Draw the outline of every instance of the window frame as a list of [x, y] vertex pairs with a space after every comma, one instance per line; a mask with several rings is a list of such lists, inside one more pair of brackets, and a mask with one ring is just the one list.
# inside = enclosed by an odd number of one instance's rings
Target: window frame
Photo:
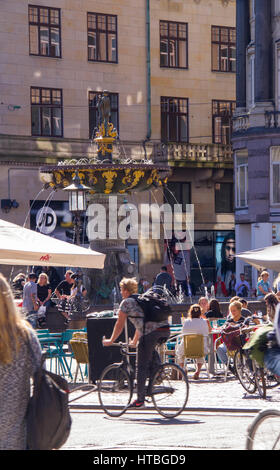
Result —
[[[235, 111], [236, 105], [236, 101], [232, 100], [227, 100], [213, 99], [212, 102], [212, 141], [214, 144], [227, 145], [231, 145], [232, 127], [232, 122], [233, 112]], [[229, 121], [229, 141], [225, 143], [221, 141], [223, 136], [222, 133], [220, 135], [216, 135], [215, 130], [215, 118], [220, 118], [227, 117], [225, 113], [224, 117], [223, 114], [221, 110], [220, 109], [224, 104], [229, 105], [230, 111], [230, 113], [228, 117]], [[216, 105], [218, 109], [218, 113], [214, 113], [214, 109], [215, 105]], [[221, 131], [223, 127], [224, 127], [221, 122]], [[215, 140], [219, 137], [219, 141]]]
[[[230, 214], [234, 213], [234, 184], [230, 182], [216, 182], [214, 186], [214, 190], [215, 206], [215, 214]], [[230, 210], [228, 211], [217, 210], [217, 207], [216, 200], [218, 188], [217, 190], [216, 185], [220, 185], [220, 189], [223, 186], [229, 186], [230, 188], [231, 195], [230, 196]]]
[[[118, 23], [117, 19], [118, 19], [117, 15], [101, 13], [93, 12], [87, 12], [87, 39], [88, 61], [90, 62], [105, 63], [118, 64]], [[98, 41], [97, 37], [99, 32], [105, 33], [106, 41], [106, 60], [96, 58], [96, 59], [90, 58], [90, 54], [89, 35], [90, 32], [96, 33], [96, 41]], [[116, 46], [116, 60], [109, 60], [108, 35], [110, 34], [115, 34]], [[106, 28], [105, 30], [98, 28], [98, 16], [104, 16], [106, 19]], [[114, 32], [108, 29], [108, 18], [110, 17], [115, 18], [115, 23], [116, 27]], [[89, 15], [95, 15], [95, 28], [89, 28]], [[97, 51], [97, 46], [96, 49]]]
[[[184, 97], [180, 97], [160, 96], [160, 103], [161, 125], [161, 141], [164, 142], [189, 143], [189, 98]], [[162, 135], [163, 129], [163, 114], [166, 114], [167, 121], [166, 124], [166, 128], [169, 132], [170, 130], [168, 119], [168, 116], [173, 114], [177, 118], [180, 116], [186, 116], [186, 125], [187, 127], [186, 132], [187, 136], [186, 140], [181, 140], [180, 126], [178, 126], [178, 122], [177, 120], [176, 128], [177, 140], [170, 140], [170, 131], [166, 137]], [[170, 112], [170, 100], [184, 100], [186, 103], [186, 113], [180, 112], [173, 112], [175, 113]], [[162, 100], [168, 100], [168, 112], [166, 112], [162, 109], [165, 104]]]
[[[270, 205], [274, 207], [279, 207], [280, 205], [280, 194], [279, 197], [279, 201], [277, 202], [274, 201], [274, 174], [273, 169], [276, 165], [278, 167], [279, 181], [280, 181], [280, 156], [278, 151], [276, 155], [275, 149], [276, 150], [278, 150], [278, 148], [272, 147], [270, 149]], [[279, 157], [278, 159], [275, 158]], [[274, 162], [274, 157], [275, 159], [275, 161]]]
[[[221, 26], [217, 25], [212, 25], [211, 28], [211, 68], [212, 72], [229, 73], [236, 73], [236, 27]], [[223, 70], [221, 65], [222, 63], [221, 46], [227, 46], [228, 55], [227, 56], [228, 65], [226, 70]], [[217, 69], [214, 68], [213, 59], [213, 45], [216, 44], [219, 46], [219, 68]], [[219, 41], [213, 39], [213, 32], [214, 28], [219, 28]], [[235, 60], [230, 60], [229, 49], [234, 46], [235, 48]], [[223, 29], [227, 31], [228, 37], [228, 41], [226, 42], [221, 39], [221, 33]], [[235, 31], [235, 42], [230, 42], [230, 36], [231, 31]], [[235, 70], [232, 70], [231, 63], [235, 63]]]
[[[237, 210], [248, 209], [248, 156], [247, 156], [240, 154], [236, 154], [235, 157], [235, 207]], [[245, 204], [241, 206], [241, 195], [240, 174], [240, 168], [244, 168], [244, 175], [245, 179], [244, 194]], [[242, 159], [246, 159], [246, 162], [239, 163], [237, 162], [238, 158]]]
[[[162, 68], [181, 69], [185, 70], [189, 68], [188, 65], [188, 23], [184, 22], [180, 22], [165, 20], [160, 20], [159, 24], [159, 28], [160, 60], [160, 67]], [[167, 55], [168, 61], [168, 65], [161, 65], [161, 54], [162, 56], [161, 48], [161, 44], [163, 39], [167, 40], [168, 46], [171, 39], [175, 41], [176, 45], [175, 60], [176, 65], [170, 65], [170, 55], [169, 46], [168, 49]], [[178, 49], [178, 45], [180, 41], [185, 42], [186, 46], [186, 66], [180, 66], [179, 61], [180, 55]], [[186, 37], [184, 38], [180, 37], [179, 28], [180, 24], [186, 27]], [[176, 36], [170, 36], [170, 25], [176, 25]], [[162, 34], [161, 28], [164, 23], [168, 24], [167, 25], [167, 35]]]
[[[119, 93], [113, 92], [108, 92], [109, 97], [110, 97], [111, 111], [112, 113], [112, 109], [117, 115], [117, 127], [116, 127], [119, 137]], [[88, 93], [88, 97], [89, 117], [89, 138], [91, 139], [93, 134], [94, 128], [93, 126], [91, 130], [91, 113], [94, 109], [97, 114], [98, 111], [97, 106], [92, 106], [91, 104], [91, 100], [92, 100], [90, 96], [92, 94], [99, 95], [102, 93], [99, 91], [89, 90]], [[112, 108], [111, 98], [112, 94], [115, 98], [116, 96], [117, 104], [116, 108]]]
[[[34, 56], [45, 57], [57, 59], [58, 58], [62, 58], [62, 51], [61, 30], [62, 32], [61, 23], [61, 9], [56, 7], [49, 7], [40, 5], [28, 4], [28, 15], [29, 49], [29, 55]], [[51, 55], [50, 53], [52, 44], [51, 43], [51, 33], [50, 35], [51, 28], [56, 28], [59, 32], [59, 55]], [[41, 51], [40, 28], [42, 27], [48, 28], [49, 33], [48, 40], [49, 54], [42, 54]], [[37, 37], [38, 53], [31, 52], [30, 30], [30, 26], [37, 26]], [[40, 17], [40, 9], [44, 9], [48, 11], [48, 23], [42, 23]], [[38, 19], [37, 22], [30, 20], [30, 8], [37, 8], [37, 15]], [[51, 11], [58, 11], [59, 24], [51, 23]]]
[[[63, 105], [63, 90], [58, 88], [41, 87], [33, 86], [30, 89], [30, 93], [31, 115], [31, 136], [37, 137], [58, 138], [64, 138]], [[42, 90], [46, 90], [50, 91], [51, 101], [53, 100], [52, 93], [54, 91], [60, 92], [60, 98], [61, 102], [59, 105], [51, 103], [52, 104], [42, 104]], [[51, 112], [51, 131], [50, 135], [43, 134], [43, 128], [42, 109], [44, 108], [50, 108]], [[53, 112], [52, 110], [57, 108], [61, 110], [61, 135], [55, 135], [53, 132]], [[40, 108], [40, 134], [33, 133], [32, 128], [32, 108]], [[39, 90], [39, 97], [40, 103], [36, 104], [32, 102], [32, 90]]]
[[[169, 204], [172, 208], [173, 209], [175, 204], [181, 204], [182, 206], [182, 212], [185, 213], [186, 211], [186, 205], [188, 205], [192, 204], [191, 199], [192, 201], [192, 187], [191, 182], [187, 181], [168, 181], [167, 184], [167, 188], [169, 183], [169, 185], [178, 185], [180, 196], [179, 198], [172, 197], [167, 189], [165, 190], [164, 188], [164, 203], [165, 203]], [[184, 193], [183, 189], [184, 185], [185, 185], [188, 195], [188, 201], [183, 202], [183, 197]], [[169, 189], [175, 197], [175, 190], [172, 191], [169, 186], [168, 190]], [[169, 199], [171, 198], [172, 200]]]

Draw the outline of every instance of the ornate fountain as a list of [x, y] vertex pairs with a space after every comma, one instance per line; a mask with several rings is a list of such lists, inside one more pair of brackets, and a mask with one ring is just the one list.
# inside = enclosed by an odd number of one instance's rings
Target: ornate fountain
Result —
[[[40, 168], [40, 178], [44, 185], [55, 190], [64, 189], [72, 183], [74, 177], [78, 174], [81, 183], [88, 187], [88, 204], [96, 203], [101, 204], [106, 208], [107, 219], [108, 217], [109, 196], [113, 195], [118, 197], [118, 205], [122, 204], [126, 196], [135, 192], [146, 191], [154, 187], [160, 187], [166, 183], [170, 170], [168, 166], [155, 164], [152, 160], [127, 159], [123, 154], [114, 158], [114, 149], [118, 135], [116, 130], [110, 120], [110, 100], [108, 92], [104, 91], [99, 97], [98, 106], [98, 124], [93, 141], [97, 146], [97, 156], [91, 159], [83, 158], [79, 160], [64, 160], [53, 166], [45, 166]], [[102, 272], [94, 269], [84, 272], [87, 290], [94, 304], [112, 304], [112, 292], [115, 286], [118, 290], [118, 283], [122, 277], [131, 277], [136, 275], [136, 266], [131, 260], [124, 240], [118, 238], [112, 240], [107, 235], [105, 239], [90, 240], [90, 248], [106, 254], [105, 266]]]

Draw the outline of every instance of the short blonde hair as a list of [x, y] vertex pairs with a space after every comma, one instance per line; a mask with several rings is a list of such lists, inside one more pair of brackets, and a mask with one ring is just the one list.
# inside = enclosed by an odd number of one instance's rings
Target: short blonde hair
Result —
[[41, 278], [45, 278], [47, 282], [48, 283], [49, 283], [49, 279], [47, 274], [45, 273], [40, 273], [38, 277], [38, 283], [40, 279]]
[[138, 283], [136, 279], [137, 278], [123, 278], [120, 282], [120, 287], [126, 289], [130, 294], [134, 294], [138, 292]]
[[230, 302], [230, 304], [234, 302], [239, 302], [240, 298], [241, 297], [235, 296], [231, 298], [229, 302]]
[[241, 302], [237, 301], [234, 301], [230, 303], [229, 308], [230, 310], [232, 306], [235, 306], [240, 312], [243, 307]]

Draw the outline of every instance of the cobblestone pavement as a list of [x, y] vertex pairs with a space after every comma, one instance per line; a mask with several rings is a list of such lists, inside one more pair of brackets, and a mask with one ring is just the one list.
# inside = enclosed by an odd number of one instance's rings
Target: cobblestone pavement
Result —
[[[189, 397], [186, 409], [209, 409], [210, 411], [216, 409], [232, 410], [253, 411], [257, 411], [264, 408], [274, 407], [278, 408], [280, 403], [280, 387], [267, 390], [267, 399], [261, 399], [257, 391], [253, 394], [247, 393], [236, 378], [232, 375], [229, 375], [226, 383], [222, 375], [208, 379], [202, 370], [200, 381], [194, 381], [191, 377], [191, 372], [189, 376]], [[71, 384], [72, 390], [70, 394], [70, 403], [71, 407], [94, 407], [99, 406], [98, 395], [95, 387], [93, 392], [86, 395], [89, 390], [87, 386], [82, 390], [75, 391], [77, 385]]]

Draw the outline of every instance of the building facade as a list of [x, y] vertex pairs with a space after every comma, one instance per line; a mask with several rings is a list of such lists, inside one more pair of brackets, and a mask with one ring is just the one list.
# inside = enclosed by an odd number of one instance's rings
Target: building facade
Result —
[[[279, 242], [280, 215], [279, 180], [280, 148], [280, 136], [278, 119], [280, 110], [279, 94], [280, 26], [279, 16], [280, 12], [280, 0], [271, 0], [264, 2], [260, 0], [253, 0], [247, 1], [237, 0], [236, 4], [237, 14], [237, 72], [236, 95], [236, 114], [233, 121], [233, 146], [235, 162], [235, 209], [236, 231], [236, 246], [237, 252], [268, 246]], [[237, 277], [242, 271], [248, 272], [248, 276], [252, 283], [252, 287], [256, 286], [258, 272], [237, 259]]]
[[[44, 206], [50, 207], [44, 230], [53, 235], [71, 241], [71, 216], [67, 211], [67, 197], [61, 192], [51, 196], [37, 177], [41, 166], [65, 160], [91, 158], [97, 154], [93, 139], [97, 118], [97, 97], [101, 90], [109, 90], [111, 102], [111, 119], [118, 131], [119, 138], [114, 150], [114, 154], [136, 159], [149, 158], [168, 163], [173, 170], [166, 191], [157, 190], [129, 197], [129, 202], [175, 202], [194, 205], [194, 235], [195, 249], [187, 257], [188, 268], [197, 287], [201, 282], [201, 266], [204, 276], [214, 282], [221, 259], [221, 248], [226, 235], [234, 231], [233, 190], [233, 163], [231, 145], [231, 118], [235, 108], [235, 70], [236, 64], [235, 1], [231, 0], [131, 0], [111, 1], [37, 0], [31, 3], [26, 0], [3, 0], [0, 6], [1, 16], [0, 39], [1, 92], [0, 115], [0, 189], [2, 218], [35, 229], [39, 210]], [[128, 240], [130, 252], [139, 267], [140, 276], [152, 281], [164, 259], [164, 240]]]

